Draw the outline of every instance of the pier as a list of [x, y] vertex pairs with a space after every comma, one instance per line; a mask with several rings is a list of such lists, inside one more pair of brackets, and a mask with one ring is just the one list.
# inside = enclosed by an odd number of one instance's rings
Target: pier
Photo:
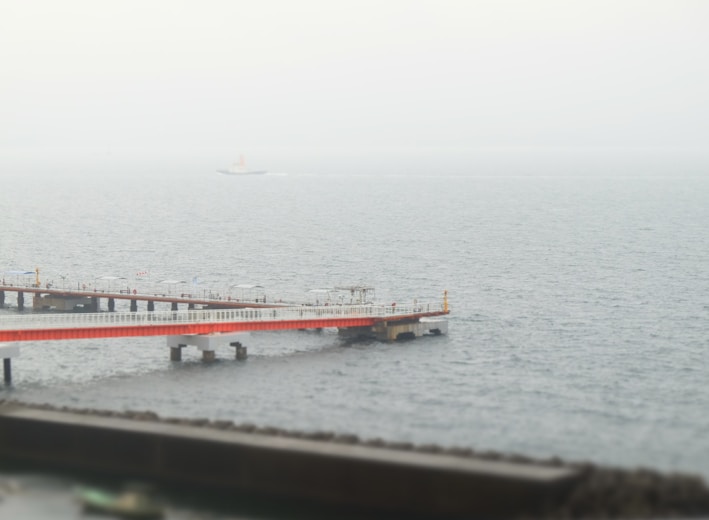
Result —
[[36, 286], [36, 284], [2, 284], [0, 288], [0, 308], [8, 307], [8, 294], [15, 294], [17, 311], [22, 311], [26, 309], [25, 295], [32, 295], [32, 310], [54, 310], [64, 312], [99, 312], [102, 308], [101, 302], [105, 300], [107, 311], [115, 311], [116, 301], [126, 300], [130, 301], [130, 310], [136, 313], [139, 309], [139, 301], [147, 311], [154, 311], [156, 303], [169, 303], [172, 310], [178, 310], [180, 305], [189, 309], [216, 309], [258, 307], [271, 308], [289, 304], [281, 302], [266, 302], [266, 296], [256, 298], [224, 296], [206, 291], [206, 295], [196, 295], [187, 291], [171, 294], [167, 291], [161, 293], [140, 291], [136, 288], [114, 291], [96, 288], [85, 288], [72, 289]]
[[[247, 349], [239, 340], [239, 334], [244, 332], [336, 328], [341, 335], [350, 338], [366, 337], [386, 341], [409, 339], [425, 335], [447, 334], [447, 321], [442, 317], [449, 313], [447, 292], [440, 302], [417, 302], [409, 305], [355, 304], [316, 305], [304, 304], [266, 303], [264, 298], [257, 302], [230, 299], [215, 301], [193, 298], [182, 294], [178, 296], [112, 293], [90, 293], [33, 287], [15, 287], [5, 285], [1, 294], [9, 288], [17, 293], [18, 311], [25, 292], [33, 293], [37, 302], [46, 303], [59, 301], [51, 307], [71, 307], [74, 302], [90, 301], [90, 309], [99, 309], [98, 298], [107, 298], [109, 303], [109, 312], [41, 312], [9, 314], [0, 317], [0, 356], [3, 360], [5, 384], [11, 383], [11, 359], [19, 355], [19, 343], [35, 341], [152, 336], [166, 336], [171, 360], [180, 362], [182, 349], [189, 345], [196, 346], [202, 353], [203, 361], [214, 361], [216, 345], [227, 343], [235, 349], [235, 359], [246, 360]], [[131, 299], [131, 312], [115, 312], [113, 298]], [[154, 301], [170, 302], [170, 311], [155, 311]], [[147, 311], [135, 311], [134, 301], [140, 298], [147, 302]], [[178, 309], [181, 302], [188, 308]]]
[[[4, 316], [0, 318], [0, 341], [34, 341], [121, 337], [214, 334], [255, 331], [317, 329], [328, 328], [353, 329], [358, 333], [369, 333], [381, 339], [397, 339], [398, 335], [422, 332], [429, 323], [432, 333], [443, 333], [442, 323], [420, 320], [448, 314], [447, 301], [439, 303], [427, 303], [392, 306], [388, 305], [288, 306], [268, 308], [134, 312], [49, 314], [43, 313]], [[389, 329], [397, 326], [397, 337], [392, 338]]]

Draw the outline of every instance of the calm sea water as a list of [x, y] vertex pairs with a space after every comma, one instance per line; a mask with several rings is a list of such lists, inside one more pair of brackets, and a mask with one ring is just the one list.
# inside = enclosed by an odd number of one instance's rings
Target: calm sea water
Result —
[[262, 284], [270, 297], [306, 297], [307, 289], [357, 283], [372, 284], [383, 302], [439, 299], [447, 288], [452, 309], [448, 335], [401, 343], [343, 343], [334, 331], [254, 333], [243, 339], [250, 356], [246, 363], [235, 362], [230, 347], [217, 352], [218, 362], [205, 366], [195, 348], [184, 351], [182, 364], [171, 363], [164, 338], [93, 340], [22, 344], [22, 356], [13, 363], [14, 387], [3, 395], [28, 402], [118, 410], [152, 410], [161, 415], [229, 420], [291, 429], [347, 432], [370, 438], [427, 443], [635, 466], [709, 474], [709, 231], [709, 178], [647, 176], [526, 177], [323, 175], [273, 175], [239, 178], [186, 171], [127, 175], [5, 176], [0, 191], [0, 270], [41, 268], [42, 278], [58, 284], [110, 275], [126, 277], [134, 285], [136, 272], [149, 270], [150, 280], [183, 279], [221, 290], [236, 282]]

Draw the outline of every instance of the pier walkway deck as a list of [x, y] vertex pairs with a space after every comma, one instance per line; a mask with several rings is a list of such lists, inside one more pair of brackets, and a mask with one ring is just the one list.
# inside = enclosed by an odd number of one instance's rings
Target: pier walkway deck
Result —
[[146, 287], [115, 290], [92, 287], [73, 289], [42, 286], [35, 284], [7, 284], [0, 284], [0, 308], [7, 306], [6, 295], [15, 293], [16, 297], [16, 308], [21, 311], [25, 309], [25, 294], [32, 294], [34, 299], [31, 307], [38, 309], [56, 307], [60, 310], [71, 311], [75, 307], [96, 312], [100, 309], [100, 300], [108, 300], [108, 311], [113, 311], [116, 300], [129, 300], [132, 312], [137, 310], [137, 302], [148, 302], [148, 310], [154, 310], [154, 304], [159, 302], [170, 303], [174, 311], [178, 305], [185, 305], [191, 308], [219, 308], [276, 307], [294, 305], [286, 302], [271, 300], [267, 303], [265, 295], [252, 295], [242, 290], [240, 295], [224, 294], [208, 289], [195, 293], [188, 291], [180, 291], [167, 287], [161, 293]]
[[197, 335], [254, 331], [298, 329], [372, 327], [382, 323], [397, 322], [418, 322], [423, 318], [448, 315], [447, 303], [444, 299], [443, 303], [421, 303], [414, 305], [365, 305], [299, 306], [263, 308], [192, 310], [137, 312], [118, 312], [14, 315], [0, 317], [0, 342], [7, 342], [141, 336]]

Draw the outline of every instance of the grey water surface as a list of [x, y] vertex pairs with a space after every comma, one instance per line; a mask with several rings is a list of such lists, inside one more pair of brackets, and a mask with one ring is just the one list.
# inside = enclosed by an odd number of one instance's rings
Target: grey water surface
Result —
[[306, 298], [308, 289], [358, 283], [372, 284], [383, 303], [438, 300], [447, 288], [451, 307], [448, 335], [400, 343], [367, 342], [347, 344], [331, 330], [249, 333], [242, 342], [250, 349], [248, 362], [234, 362], [232, 349], [224, 346], [214, 364], [203, 364], [196, 349], [185, 350], [182, 363], [170, 362], [164, 337], [26, 343], [13, 365], [14, 386], [1, 392], [4, 397], [34, 403], [115, 410], [151, 410], [165, 417], [207, 418], [299, 430], [353, 433], [361, 437], [455, 446], [634, 467], [688, 471], [709, 477], [709, 205], [708, 177], [623, 175], [602, 176], [270, 175], [239, 178], [189, 171], [120, 175], [7, 176], [0, 191], [0, 270], [40, 268], [42, 282], [98, 284], [97, 276], [125, 276], [125, 285], [153, 284], [162, 279], [183, 279], [192, 290], [225, 290], [231, 283], [263, 284], [269, 297]]

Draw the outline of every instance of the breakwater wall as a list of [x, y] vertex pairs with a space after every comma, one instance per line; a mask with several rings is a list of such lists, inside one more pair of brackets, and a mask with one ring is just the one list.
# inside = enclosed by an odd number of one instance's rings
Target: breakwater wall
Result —
[[141, 420], [33, 408], [14, 404], [0, 405], [0, 459], [42, 463], [48, 466], [151, 479], [172, 484], [190, 485], [212, 491], [235, 492], [312, 501], [325, 504], [415, 515], [509, 517], [524, 511], [539, 511], [571, 484], [577, 472], [569, 468], [537, 466], [421, 452], [384, 449], [365, 445], [248, 433], [231, 429], [206, 428], [153, 420]]
[[360, 440], [355, 436], [318, 432], [306, 433], [204, 420], [162, 419], [152, 412], [115, 413], [90, 410], [56, 409], [7, 401], [0, 403], [0, 461], [28, 462], [45, 467], [104, 473], [108, 475], [146, 479], [224, 493], [236, 493], [307, 501], [389, 515], [477, 518], [560, 517], [633, 517], [637, 518], [705, 514], [709, 512], [709, 491], [700, 478], [686, 475], [665, 475], [647, 470], [622, 470], [597, 467], [589, 464], [567, 464], [559, 460], [537, 461], [521, 457], [476, 453], [471, 450]]

